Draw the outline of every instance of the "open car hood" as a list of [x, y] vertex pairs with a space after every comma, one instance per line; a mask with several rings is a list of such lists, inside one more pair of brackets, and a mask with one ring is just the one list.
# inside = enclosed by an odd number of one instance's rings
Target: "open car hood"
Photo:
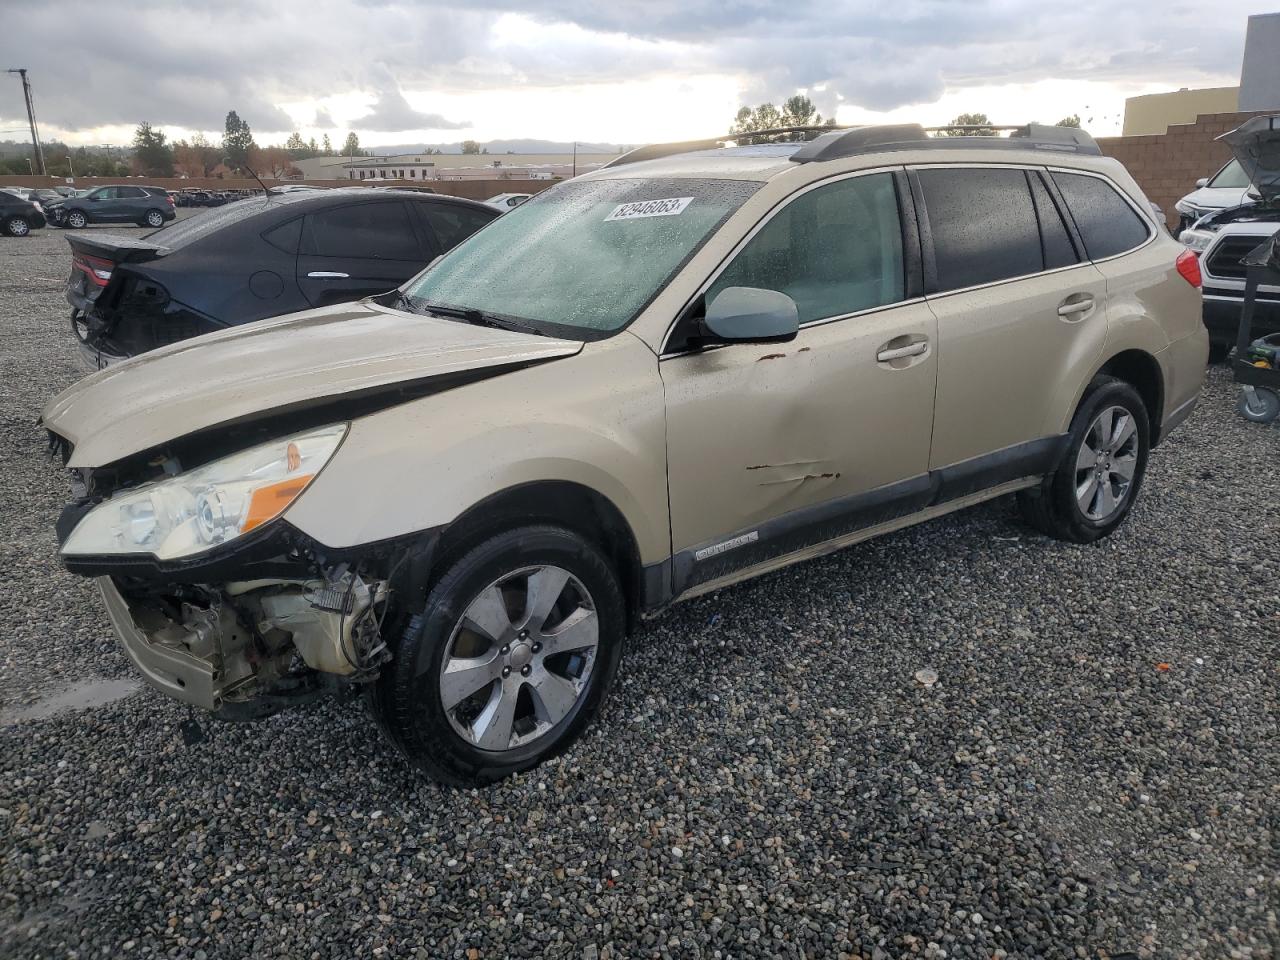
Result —
[[1265, 205], [1280, 204], [1280, 116], [1251, 118], [1237, 128], [1216, 138], [1229, 146]]
[[579, 353], [582, 343], [399, 312], [366, 301], [297, 313], [183, 341], [99, 371], [62, 392], [49, 403], [40, 418], [43, 426], [72, 444], [70, 467], [98, 467], [209, 428], [298, 410], [425, 385], [440, 378], [482, 370], [493, 372]]

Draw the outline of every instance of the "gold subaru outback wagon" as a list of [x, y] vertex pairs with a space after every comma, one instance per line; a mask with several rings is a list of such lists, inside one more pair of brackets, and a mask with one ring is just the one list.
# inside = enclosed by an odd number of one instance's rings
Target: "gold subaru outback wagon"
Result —
[[599, 171], [558, 185], [499, 218], [392, 294], [250, 324], [145, 354], [87, 378], [50, 402], [42, 419], [70, 469], [74, 498], [58, 522], [62, 559], [70, 571], [96, 578], [124, 651], [156, 689], [227, 719], [251, 719], [338, 690], [366, 690], [379, 726], [415, 765], [447, 783], [491, 782], [564, 750], [597, 713], [618, 668], [630, 624], [674, 602], [997, 496], [1016, 492], [1029, 523], [1047, 535], [1082, 544], [1106, 536], [1124, 521], [1140, 491], [1149, 450], [1190, 414], [1200, 390], [1207, 350], [1196, 259], [1162, 229], [1137, 184], [1082, 131], [1030, 126], [1003, 138], [933, 138], [916, 125], [829, 131], [807, 142], [725, 147], [714, 141], [640, 148]]

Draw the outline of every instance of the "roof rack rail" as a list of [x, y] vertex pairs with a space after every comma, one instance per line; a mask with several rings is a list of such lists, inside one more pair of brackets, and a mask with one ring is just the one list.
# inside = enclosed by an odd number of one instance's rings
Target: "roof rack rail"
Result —
[[707, 149], [715, 149], [730, 141], [741, 143], [761, 137], [801, 133], [822, 134], [849, 128], [829, 125], [809, 125], [772, 128], [744, 133], [730, 133], [711, 139], [669, 143], [652, 144], [636, 148], [609, 161], [601, 169]]
[[[902, 124], [861, 127], [825, 135], [804, 145], [789, 158], [795, 162], [818, 162], [868, 153], [915, 149], [1022, 149], [1102, 155], [1094, 138], [1080, 128], [1047, 126], [1042, 124], [1006, 125], [957, 125], [926, 128], [916, 124]], [[929, 133], [945, 132], [962, 132], [960, 137], [930, 137]], [[989, 132], [1009, 131], [1009, 137], [971, 135]]]
[[[654, 144], [638, 147], [609, 161], [602, 169], [719, 147], [728, 142], [748, 141], [761, 137], [801, 133], [818, 133], [817, 137], [801, 144], [789, 158], [795, 162], [819, 162], [867, 153], [914, 149], [1022, 149], [1102, 155], [1094, 137], [1079, 128], [1030, 124], [1018, 125], [969, 124], [924, 127], [918, 124], [902, 124], [844, 127], [822, 126], [789, 126], [721, 136], [702, 140]], [[931, 137], [942, 132], [962, 134], [954, 137]], [[1009, 137], [991, 136], [1001, 132], [1009, 132]]]

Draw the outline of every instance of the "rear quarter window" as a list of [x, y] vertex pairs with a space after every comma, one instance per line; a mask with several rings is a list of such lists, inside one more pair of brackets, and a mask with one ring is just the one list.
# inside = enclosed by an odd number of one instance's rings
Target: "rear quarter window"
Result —
[[1097, 261], [1126, 252], [1143, 244], [1150, 236], [1150, 226], [1119, 193], [1114, 187], [1101, 178], [1082, 174], [1054, 172], [1052, 176], [1062, 195], [1084, 243], [1089, 259]]

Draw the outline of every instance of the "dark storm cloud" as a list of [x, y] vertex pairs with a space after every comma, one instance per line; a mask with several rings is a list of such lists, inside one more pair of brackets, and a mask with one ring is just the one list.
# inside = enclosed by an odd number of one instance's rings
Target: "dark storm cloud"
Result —
[[[1025, 0], [850, 0], [615, 0], [604, 4], [569, 0], [477, 0], [461, 6], [409, 0], [310, 0], [306, 2], [139, 0], [126, 8], [93, 0], [9, 0], [5, 20], [9, 35], [57, 39], [28, 45], [20, 54], [31, 71], [42, 123], [67, 130], [150, 119], [153, 123], [220, 130], [227, 110], [235, 108], [256, 130], [278, 131], [306, 125], [312, 116], [291, 118], [275, 106], [358, 92], [376, 101], [358, 128], [386, 131], [460, 127], [464, 121], [417, 110], [406, 99], [446, 86], [455, 91], [629, 80], [657, 75], [728, 73], [744, 78], [746, 99], [756, 103], [818, 87], [815, 99], [829, 110], [839, 101], [879, 110], [936, 100], [946, 86], [1025, 82], [1047, 78], [1163, 83], [1171, 88], [1231, 77], [1239, 68], [1246, 14], [1260, 10], [1251, 0], [1227, 0], [1207, 15], [1204, 5], [1087, 0], [1051, 5]], [[16, 83], [0, 96], [0, 120], [22, 119]], [[492, 29], [508, 13], [534, 21], [527, 32]], [[333, 119], [320, 110], [316, 125]]]

